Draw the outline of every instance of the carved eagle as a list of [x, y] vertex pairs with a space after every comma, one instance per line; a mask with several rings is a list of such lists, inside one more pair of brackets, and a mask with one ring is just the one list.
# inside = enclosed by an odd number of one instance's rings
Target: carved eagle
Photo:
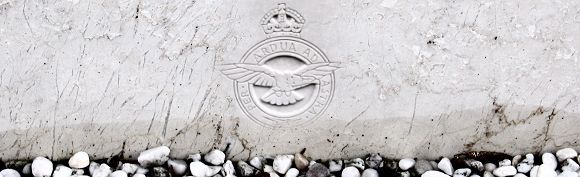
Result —
[[259, 86], [270, 87], [270, 90], [261, 97], [261, 101], [274, 105], [290, 105], [302, 100], [304, 96], [294, 90], [313, 84], [319, 84], [321, 78], [331, 73], [335, 70], [339, 68], [339, 63], [316, 63], [304, 65], [294, 71], [286, 72], [277, 71], [266, 65], [262, 65], [239, 63], [227, 64], [221, 66], [221, 72], [229, 78], [239, 82], [244, 82]]

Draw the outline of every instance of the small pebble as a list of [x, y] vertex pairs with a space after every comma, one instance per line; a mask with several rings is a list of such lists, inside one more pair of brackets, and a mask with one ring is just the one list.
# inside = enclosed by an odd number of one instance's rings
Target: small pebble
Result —
[[341, 177], [360, 177], [360, 173], [358, 169], [356, 167], [350, 166], [351, 167], [347, 167], [344, 169], [343, 170], [341, 174]]
[[511, 166], [512, 164], [511, 160], [507, 159], [505, 159], [499, 162], [499, 167], [506, 166]]
[[122, 165], [121, 170], [125, 171], [128, 174], [135, 174], [137, 170], [140, 167], [137, 164], [125, 163], [123, 164]]
[[262, 169], [263, 167], [264, 162], [264, 158], [262, 157], [253, 157], [250, 161], [250, 165], [251, 165], [256, 168], [258, 169]]
[[473, 174], [469, 177], [482, 177], [477, 174]]
[[416, 163], [414, 159], [410, 158], [403, 158], [405, 159], [401, 159], [398, 163], [399, 168], [403, 170], [404, 171], [406, 171], [413, 167], [415, 164]]
[[310, 164], [309, 160], [302, 154], [300, 153], [296, 153], [294, 156], [294, 163], [296, 167], [299, 171], [302, 171], [306, 169]]
[[537, 172], [537, 176], [540, 177], [555, 177], [557, 176], [557, 172], [553, 169], [551, 165], [547, 164], [543, 164], [541, 165], [540, 165]]
[[537, 175], [539, 168], [539, 166], [534, 166], [530, 171], [530, 177], [539, 177]]
[[513, 157], [511, 161], [513, 163], [509, 165], [516, 166], [522, 159], [522, 155], [517, 155]]
[[32, 166], [31, 164], [31, 169], [33, 176], [38, 177], [50, 177], [52, 173], [53, 169], [53, 165], [51, 161], [44, 157], [36, 157], [33, 161]]
[[80, 169], [87, 167], [90, 163], [90, 159], [88, 154], [85, 152], [81, 151], [76, 153], [69, 159], [68, 163], [69, 167], [73, 168]]
[[446, 174], [448, 175], [452, 175], [454, 171], [453, 167], [449, 159], [448, 158], [444, 158], [439, 161], [441, 162], [439, 162], [437, 167]]
[[109, 177], [128, 177], [128, 175], [125, 171], [119, 170], [116, 171], [112, 173], [111, 173]]
[[383, 159], [379, 154], [373, 153], [374, 154], [370, 154], [365, 160], [365, 164], [368, 168], [372, 168], [376, 169], [379, 168], [383, 160]]
[[289, 170], [292, 165], [293, 159], [294, 161], [294, 156], [292, 155], [279, 155], [275, 157], [273, 164], [273, 168], [277, 173], [284, 174]]
[[169, 157], [170, 149], [166, 146], [161, 146], [155, 148], [149, 149], [142, 152], [140, 154], [137, 159], [140, 164], [144, 167], [148, 167], [158, 165], [162, 165], [166, 163], [169, 159]]
[[431, 164], [426, 160], [417, 160], [417, 161], [414, 166], [416, 171], [418, 174], [422, 174], [430, 170], [433, 170], [433, 168]]
[[465, 164], [470, 168], [477, 170], [479, 172], [481, 172], [485, 170], [484, 167], [483, 163], [479, 161], [470, 159], [469, 160], [465, 160]]
[[250, 165], [244, 161], [238, 161], [237, 164], [240, 174], [243, 177], [247, 177], [251, 176], [255, 174], [257, 169]]
[[532, 154], [526, 154], [525, 159], [523, 159], [521, 163], [527, 163], [531, 165], [535, 164], [534, 163], [534, 155]]
[[557, 168], [558, 162], [556, 159], [556, 157], [551, 153], [544, 153], [542, 156], [542, 165], [545, 165], [545, 168], [549, 167], [550, 169], [555, 170]]
[[89, 172], [92, 176], [94, 172], [94, 171], [101, 165], [95, 162], [91, 162], [89, 166]]
[[72, 169], [63, 165], [57, 165], [57, 166], [54, 171], [52, 177], [70, 177], [72, 175], [73, 171]]
[[5, 170], [0, 171], [0, 176], [5, 177], [21, 177], [21, 176], [18, 171], [17, 171], [13, 169], [3, 169]]
[[517, 174], [513, 176], [515, 177], [528, 177], [526, 175], [521, 173], [517, 173]]
[[112, 172], [110, 167], [106, 164], [101, 164], [100, 166], [93, 171], [92, 176], [93, 177], [108, 177]]
[[531, 169], [533, 166], [533, 165], [526, 163], [519, 163], [517, 166], [517, 171], [521, 173], [528, 173]]
[[177, 175], [179, 176], [183, 176], [187, 171], [187, 167], [188, 169], [187, 163], [183, 160], [168, 160], [167, 164], [172, 173]]
[[489, 171], [484, 171], [483, 176], [484, 177], [494, 177], [493, 173]]
[[295, 168], [290, 168], [286, 173], [284, 177], [297, 177], [299, 174], [299, 170]]
[[556, 155], [559, 161], [563, 161], [567, 159], [574, 158], [576, 158], [578, 155], [577, 151], [571, 148], [563, 148], [565, 149], [561, 149], [556, 152]]
[[576, 172], [568, 171], [564, 171], [558, 175], [556, 176], [559, 177], [577, 177], [580, 175]]
[[138, 174], [135, 174], [131, 177], [147, 177], [143, 174], [142, 174], [136, 173]]
[[213, 165], [222, 165], [225, 161], [225, 153], [217, 149], [215, 149], [211, 151], [204, 156], [204, 160], [209, 163]]
[[327, 168], [331, 171], [329, 172], [338, 172], [342, 170], [343, 162], [342, 160], [330, 160], [329, 163], [329, 167]]
[[235, 177], [235, 169], [232, 162], [229, 160], [228, 160], [223, 164], [222, 169], [222, 175], [225, 177]]
[[153, 167], [152, 172], [151, 170], [152, 174], [147, 175], [146, 173], [146, 176], [157, 177], [170, 177], [169, 171], [166, 168], [162, 167]]
[[370, 168], [365, 170], [364, 170], [362, 174], [362, 177], [379, 177], [379, 172], [378, 174], [377, 170]]
[[194, 161], [200, 161], [202, 157], [201, 158], [201, 154], [197, 153], [198, 154], [192, 154], [188, 155], [187, 159], [193, 162]]
[[346, 160], [344, 161], [345, 165], [345, 167], [347, 167], [352, 166], [357, 168], [361, 170], [364, 170], [365, 168], [365, 163], [363, 159], [359, 158], [354, 158], [356, 159]]
[[135, 174], [147, 174], [149, 171], [149, 169], [141, 167], [142, 166], [139, 166], [136, 171]]
[[490, 172], [496, 169], [497, 167], [495, 164], [491, 163], [487, 163], [484, 165], [485, 171], [490, 171]]
[[209, 177], [214, 175], [220, 172], [221, 171], [221, 167], [212, 167], [208, 166], [203, 163], [199, 161], [195, 161], [190, 163], [190, 171], [192, 176], [197, 177]]
[[567, 159], [563, 165], [562, 167], [562, 171], [570, 171], [575, 172], [579, 170], [580, 170], [580, 165], [573, 160], [571, 159]]
[[306, 177], [326, 177], [330, 175], [330, 170], [325, 166], [319, 163], [314, 163], [316, 164], [311, 165], [306, 173]]
[[453, 174], [453, 177], [468, 177], [471, 173], [471, 169], [467, 168], [462, 168], [455, 170]]
[[22, 173], [25, 175], [30, 175], [32, 174], [32, 170], [31, 166], [32, 168], [32, 163], [27, 163], [23, 168]]
[[503, 166], [496, 168], [493, 172], [494, 175], [496, 176], [503, 177], [508, 176], [512, 176], [516, 174], [517, 174], [517, 169], [514, 167], [510, 165], [508, 166]]
[[444, 173], [439, 171], [435, 171], [431, 170], [432, 171], [428, 171], [422, 174], [421, 177], [448, 177], [450, 176]]

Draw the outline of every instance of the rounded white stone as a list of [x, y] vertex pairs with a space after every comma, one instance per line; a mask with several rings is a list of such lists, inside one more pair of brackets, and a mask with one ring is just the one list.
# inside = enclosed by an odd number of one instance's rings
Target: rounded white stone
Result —
[[512, 164], [511, 160], [507, 159], [505, 159], [499, 162], [499, 164], [500, 168], [502, 166], [511, 166]]
[[292, 169], [289, 169], [286, 173], [284, 177], [297, 177], [299, 174], [299, 170], [295, 168], [290, 168]]
[[72, 169], [63, 165], [57, 165], [57, 166], [54, 171], [52, 177], [70, 177], [72, 175], [73, 171]]
[[565, 161], [569, 164], [567, 165], [562, 167], [562, 171], [570, 171], [575, 172], [579, 170], [580, 170], [580, 165], [577, 163], [572, 159], [568, 159]]
[[537, 173], [538, 173], [539, 166], [534, 166], [530, 171], [530, 177], [537, 177]]
[[294, 161], [294, 156], [292, 155], [280, 155], [276, 156], [273, 163], [273, 170], [281, 174], [285, 174], [287, 171], [292, 165], [293, 159]]
[[47, 177], [51, 176], [53, 169], [53, 164], [51, 161], [44, 157], [36, 157], [33, 161], [32, 165], [31, 166], [33, 176], [38, 177]]
[[328, 162], [330, 163], [329, 164], [328, 168], [330, 171], [331, 172], [338, 172], [342, 170], [343, 161], [341, 160], [332, 160]]
[[92, 176], [94, 172], [99, 166], [99, 164], [95, 162], [91, 162], [89, 166], [89, 172]]
[[365, 170], [364, 170], [362, 174], [362, 177], [379, 177], [379, 175], [377, 171], [377, 170], [370, 168]]
[[521, 173], [517, 173], [517, 174], [513, 176], [515, 177], [528, 177], [526, 175]]
[[88, 154], [85, 152], [81, 151], [76, 153], [68, 160], [69, 167], [78, 169], [87, 167], [90, 163], [90, 159]]
[[443, 172], [430, 170], [431, 171], [427, 171], [420, 176], [422, 177], [450, 177], [450, 176], [444, 173]]
[[341, 174], [341, 177], [360, 177], [361, 175], [359, 171], [356, 167], [351, 166], [349, 167], [344, 168]]
[[27, 163], [23, 168], [22, 173], [26, 175], [31, 175], [32, 173], [32, 168], [31, 170], [32, 163]]
[[510, 165], [508, 166], [503, 166], [496, 168], [493, 172], [494, 175], [496, 176], [503, 177], [508, 176], [512, 176], [516, 174], [517, 174], [517, 169], [514, 167]]
[[106, 164], [101, 164], [100, 166], [93, 171], [92, 177], [108, 177], [112, 172], [110, 167]]
[[517, 166], [517, 168], [518, 172], [523, 173], [527, 173], [532, 169], [533, 165], [526, 163], [519, 163]]
[[128, 177], [128, 175], [125, 171], [119, 170], [116, 171], [112, 173], [111, 173], [109, 177]]
[[20, 173], [17, 171], [13, 169], [5, 169], [1, 171], [0, 170], [0, 175], [4, 177], [21, 177]]
[[449, 159], [448, 158], [444, 158], [438, 163], [437, 167], [446, 174], [448, 175], [452, 175], [454, 171], [453, 167]]
[[405, 171], [406, 171], [414, 166], [416, 161], [414, 159], [410, 158], [403, 158], [405, 159], [401, 159], [398, 163], [399, 168]]
[[121, 170], [125, 171], [128, 174], [135, 174], [137, 170], [140, 167], [136, 164], [129, 163], [126, 163], [122, 164]]
[[161, 146], [155, 148], [149, 149], [140, 153], [137, 160], [143, 167], [148, 167], [154, 165], [163, 165], [169, 158], [170, 149], [166, 146]]
[[556, 159], [556, 157], [551, 153], [544, 153], [542, 156], [542, 165], [545, 165], [545, 167], [549, 167], [550, 169], [555, 170], [557, 168], [558, 162]]
[[225, 161], [225, 154], [221, 151], [217, 149], [215, 149], [211, 151], [204, 156], [204, 160], [209, 163], [213, 165], [220, 165], [224, 163]]
[[203, 163], [199, 161], [195, 161], [190, 163], [190, 171], [192, 176], [197, 177], [206, 177], [206, 175], [209, 169], [209, 167]]
[[577, 151], [571, 148], [563, 148], [565, 149], [561, 149], [556, 152], [556, 155], [559, 161], [564, 161], [564, 160], [577, 157], [578, 155]]
[[473, 174], [469, 177], [482, 177], [477, 174]]
[[496, 169], [497, 167], [495, 164], [491, 163], [486, 163], [484, 166], [485, 171], [490, 171], [490, 172]]
[[223, 164], [222, 173], [223, 171], [222, 175], [226, 177], [235, 177], [235, 169], [232, 162], [229, 160], [228, 160]]
[[472, 169], [466, 168], [462, 168], [455, 170], [453, 174], [453, 177], [466, 177], [470, 175], [472, 171], [470, 170]]
[[176, 175], [180, 176], [184, 175], [187, 171], [187, 163], [183, 160], [168, 160], [168, 166]]
[[254, 157], [250, 160], [249, 164], [258, 169], [262, 169], [263, 167], [263, 157]]
[[552, 166], [545, 164], [541, 164], [543, 165], [540, 165], [537, 171], [537, 176], [540, 177], [555, 177], [557, 176], [557, 172], [552, 168]]

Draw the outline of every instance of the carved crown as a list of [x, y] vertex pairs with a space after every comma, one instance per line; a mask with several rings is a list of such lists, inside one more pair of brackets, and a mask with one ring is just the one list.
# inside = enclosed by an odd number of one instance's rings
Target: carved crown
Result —
[[286, 4], [280, 3], [277, 8], [271, 10], [265, 14], [261, 21], [261, 24], [264, 30], [268, 37], [280, 36], [284, 35], [299, 36], [305, 21], [302, 15], [299, 14], [296, 10], [286, 7]]

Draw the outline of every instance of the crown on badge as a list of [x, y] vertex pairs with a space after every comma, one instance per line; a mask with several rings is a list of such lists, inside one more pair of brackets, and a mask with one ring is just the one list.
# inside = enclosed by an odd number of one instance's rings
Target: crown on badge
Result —
[[261, 24], [264, 29], [265, 33], [270, 37], [286, 35], [299, 36], [300, 33], [304, 24], [305, 20], [302, 15], [299, 14], [296, 10], [286, 7], [286, 4], [280, 3], [277, 8], [271, 10], [265, 14], [261, 21]]

